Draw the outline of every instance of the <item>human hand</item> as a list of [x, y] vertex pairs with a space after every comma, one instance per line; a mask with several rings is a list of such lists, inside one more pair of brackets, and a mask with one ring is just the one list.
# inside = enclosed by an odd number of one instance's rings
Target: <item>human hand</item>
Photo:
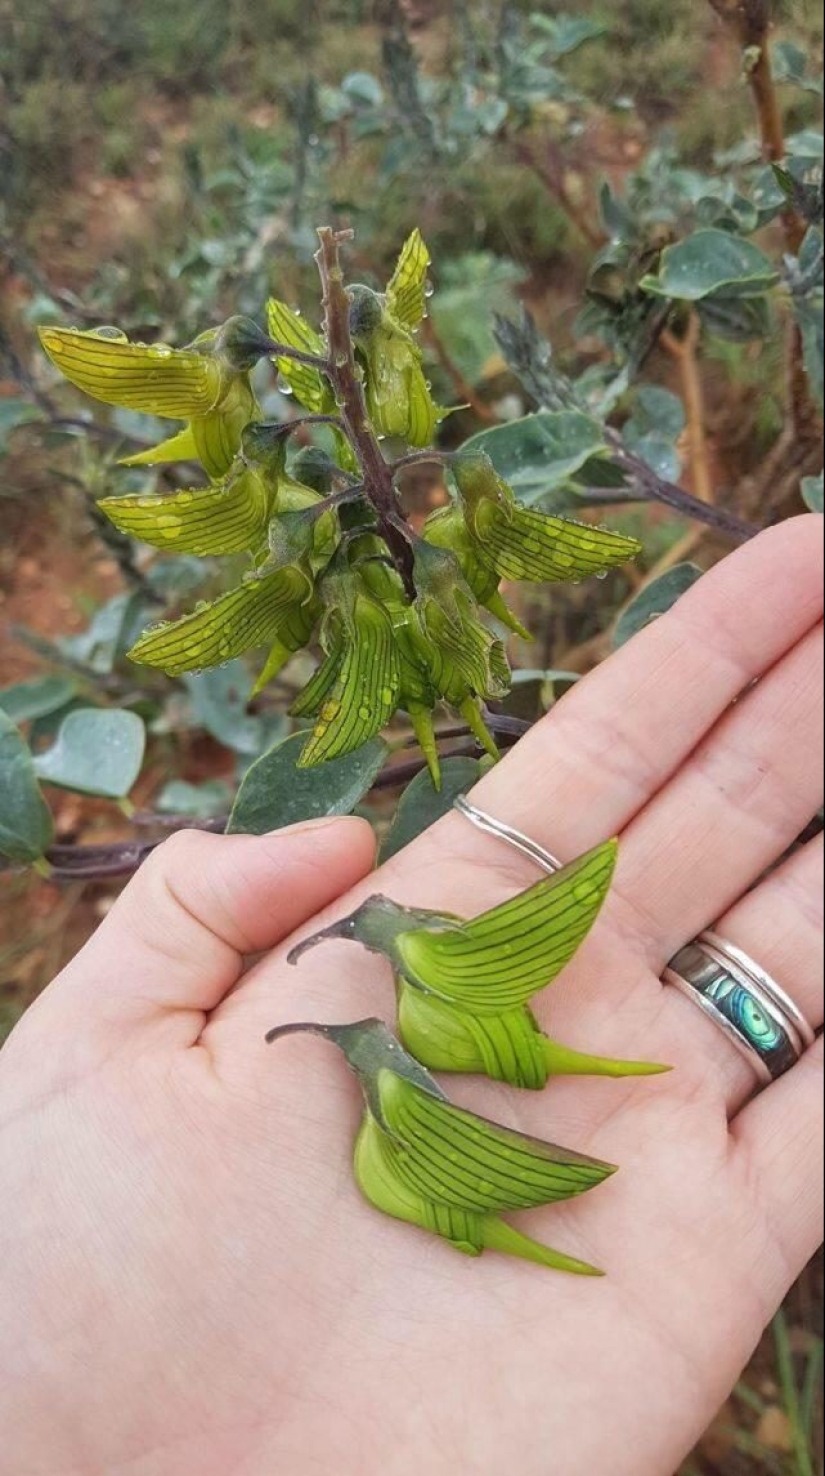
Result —
[[[713, 920], [782, 982], [816, 1025], [821, 1024], [821, 843], [810, 844], [749, 892], [815, 812], [821, 797], [821, 520], [801, 519], [761, 536], [712, 572], [673, 610], [583, 681], [473, 792], [474, 801], [568, 859], [615, 832], [622, 836], [616, 886], [596, 929], [562, 979], [535, 1002], [557, 1038], [589, 1050], [672, 1061], [673, 1075], [639, 1082], [555, 1080], [544, 1094], [519, 1093], [481, 1080], [450, 1080], [450, 1096], [487, 1116], [621, 1164], [622, 1171], [591, 1198], [518, 1217], [525, 1230], [608, 1270], [607, 1281], [581, 1282], [494, 1255], [467, 1262], [444, 1243], [373, 1213], [352, 1184], [351, 1139], [362, 1108], [358, 1088], [334, 1052], [315, 1039], [264, 1046], [264, 1030], [282, 1021], [391, 1015], [390, 979], [382, 962], [340, 943], [286, 966], [287, 947], [380, 888], [400, 902], [474, 915], [536, 879], [533, 867], [452, 814], [372, 877], [370, 832], [357, 820], [256, 839], [179, 836], [148, 862], [85, 950], [26, 1015], [0, 1056], [0, 1188], [6, 1212], [0, 1233], [0, 1411], [9, 1476], [372, 1476], [484, 1476], [509, 1464], [520, 1476], [669, 1476], [713, 1415], [821, 1232], [821, 1043], [783, 1079], [752, 1100], [752, 1070], [700, 1010], [659, 980], [668, 957]], [[279, 945], [243, 978], [240, 956]], [[319, 919], [317, 910], [365, 877]]]

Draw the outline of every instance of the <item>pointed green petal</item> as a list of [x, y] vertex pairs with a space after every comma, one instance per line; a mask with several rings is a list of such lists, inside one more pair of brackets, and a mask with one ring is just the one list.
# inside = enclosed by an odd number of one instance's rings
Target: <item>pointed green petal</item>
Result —
[[221, 388], [221, 373], [217, 363], [204, 355], [161, 345], [150, 346], [130, 343], [123, 337], [113, 337], [99, 332], [45, 327], [39, 334], [47, 355], [68, 380], [96, 400], [171, 419], [184, 419], [207, 412], [218, 400]]
[[182, 461], [195, 461], [199, 460], [197, 443], [191, 425], [154, 447], [128, 457], [120, 458], [118, 464], [126, 467], [145, 466]]
[[252, 648], [273, 642], [292, 605], [308, 598], [307, 580], [300, 572], [292, 567], [249, 579], [208, 605], [174, 622], [161, 625], [147, 631], [129, 653], [131, 659], [141, 664], [157, 667], [171, 675], [197, 671], [230, 661]]
[[410, 236], [403, 247], [387, 290], [387, 307], [394, 318], [410, 332], [418, 328], [426, 313], [427, 275], [431, 260], [429, 251], [418, 228]]
[[205, 557], [254, 550], [265, 540], [272, 494], [258, 474], [247, 469], [224, 484], [204, 489], [184, 490], [168, 497], [137, 495], [104, 499], [97, 505], [117, 529], [151, 545], [171, 551]]
[[498, 1218], [490, 1216], [484, 1219], [482, 1230], [484, 1247], [553, 1269], [570, 1274], [601, 1279], [605, 1273], [594, 1266], [556, 1251], [524, 1235]]
[[290, 712], [292, 716], [304, 718], [315, 717], [321, 710], [331, 693], [339, 674], [343, 659], [343, 653], [340, 645], [336, 645], [320, 664], [307, 685], [291, 707]]
[[432, 711], [428, 708], [415, 703], [410, 703], [407, 709], [417, 741], [426, 759], [435, 790], [440, 793], [442, 785], [440, 761], [435, 735]]
[[484, 500], [475, 513], [475, 530], [483, 550], [483, 555], [503, 578], [536, 582], [574, 580], [601, 573], [637, 557], [642, 548], [636, 539], [604, 529], [520, 507], [508, 509]]
[[407, 374], [407, 389], [409, 421], [406, 436], [408, 442], [412, 447], [427, 448], [432, 444], [441, 417], [438, 408], [433, 400], [421, 364], [412, 364]]
[[673, 1069], [669, 1066], [636, 1061], [606, 1058], [576, 1051], [542, 1036], [545, 1060], [548, 1073], [552, 1075], [573, 1075], [596, 1076], [618, 1079], [666, 1074]]
[[496, 589], [494, 593], [481, 601], [485, 608], [508, 629], [523, 640], [530, 642], [534, 640], [532, 633], [524, 626], [512, 610], [508, 607], [500, 593]]
[[[311, 365], [305, 365], [283, 356], [277, 360], [278, 370], [304, 407], [312, 413], [326, 413], [334, 409], [334, 395], [327, 379]], [[301, 317], [284, 303], [276, 299], [270, 299], [267, 305], [268, 326], [271, 337], [279, 344], [322, 357], [326, 352], [323, 340]]]
[[501, 1212], [567, 1200], [589, 1191], [615, 1172], [614, 1166], [573, 1153], [556, 1145], [509, 1130], [436, 1097], [387, 1069], [380, 1071], [378, 1088], [383, 1116], [400, 1149], [397, 1167], [405, 1185], [428, 1199], [472, 1212]]
[[558, 873], [458, 929], [440, 932], [421, 929], [399, 936], [397, 946], [405, 976], [424, 989], [479, 1014], [495, 1015], [523, 1004], [554, 979], [573, 956], [594, 924], [608, 891], [616, 863], [617, 845], [612, 841], [599, 846]]
[[459, 710], [471, 732], [482, 749], [497, 762], [501, 756], [493, 736], [488, 729], [484, 721], [478, 699], [471, 697], [467, 697], [460, 703]]
[[339, 675], [321, 711], [313, 733], [301, 755], [298, 767], [307, 768], [354, 751], [375, 736], [389, 721], [397, 707], [400, 688], [400, 661], [390, 618], [379, 604], [366, 595], [357, 595], [354, 602], [351, 628], [347, 633], [344, 656]]
[[242, 434], [247, 425], [261, 414], [247, 375], [239, 375], [234, 378], [222, 400], [218, 409], [207, 415], [193, 420], [191, 427], [197, 450], [197, 456], [210, 477], [217, 478], [226, 475], [241, 447]]

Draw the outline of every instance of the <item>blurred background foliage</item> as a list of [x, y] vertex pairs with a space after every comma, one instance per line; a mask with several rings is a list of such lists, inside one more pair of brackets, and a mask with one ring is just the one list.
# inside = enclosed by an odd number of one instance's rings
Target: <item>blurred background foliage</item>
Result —
[[[554, 365], [601, 397], [615, 384], [617, 340], [626, 351], [634, 298], [627, 254], [600, 256], [607, 240], [636, 235], [634, 269], [699, 223], [707, 195], [741, 211], [741, 192], [765, 209], [760, 244], [782, 262], [776, 179], [764, 171], [745, 55], [712, 6], [692, 0], [586, 0], [574, 7], [520, 0], [206, 0], [187, 8], [155, 0], [0, 0], [0, 689], [15, 688], [15, 712], [36, 751], [76, 705], [127, 706], [149, 725], [148, 759], [132, 796], [139, 844], [144, 814], [188, 814], [202, 821], [227, 811], [240, 774], [284, 732], [283, 691], [246, 711], [249, 677], [243, 666], [178, 682], [136, 674], [122, 654], [153, 608], [221, 588], [219, 571], [192, 560], [156, 560], [103, 526], [95, 500], [131, 484], [114, 462], [127, 443], [156, 439], [157, 424], [59, 392], [34, 342], [37, 323], [117, 324], [131, 335], [180, 343], [239, 310], [259, 319], [270, 292], [317, 318], [314, 227], [321, 222], [355, 227], [351, 275], [380, 285], [411, 227], [419, 224], [433, 253], [436, 289], [424, 342], [437, 399], [468, 405], [445, 426], [446, 444], [522, 414], [536, 402], [507, 362], [493, 314], [517, 321], [524, 307], [553, 345]], [[801, 510], [800, 482], [821, 468], [809, 445], [787, 446], [788, 354], [782, 326], [771, 317], [757, 331], [704, 332], [700, 350], [655, 338], [645, 349], [645, 393], [603, 403], [629, 445], [692, 491], [758, 523]], [[519, 593], [537, 642], [512, 645], [518, 676], [507, 712], [532, 720], [611, 647], [628, 629], [627, 608], [651, 574], [684, 578], [685, 559], [703, 569], [730, 549], [730, 541], [650, 502], [609, 508], [603, 518], [643, 538], [644, 562], [597, 585]], [[815, 1476], [822, 1471], [822, 1288], [819, 1262], [804, 1279], [684, 1476]], [[113, 886], [80, 878], [59, 889], [15, 872], [0, 875], [0, 1036], [111, 905]], [[772, 65], [792, 153], [821, 165], [823, 15], [815, 0], [781, 0]], [[51, 794], [59, 843], [107, 844], [135, 834], [116, 805], [67, 790]], [[423, 517], [444, 493], [422, 472], [407, 487], [413, 515]], [[287, 418], [290, 403], [269, 385], [266, 413]], [[384, 825], [392, 811], [380, 796], [374, 813]]]

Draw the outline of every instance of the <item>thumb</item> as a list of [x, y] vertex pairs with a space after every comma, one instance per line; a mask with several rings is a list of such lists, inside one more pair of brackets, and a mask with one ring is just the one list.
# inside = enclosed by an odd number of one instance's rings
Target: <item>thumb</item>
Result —
[[68, 1031], [85, 1033], [87, 1048], [94, 1034], [97, 1049], [112, 1049], [113, 1036], [173, 1013], [180, 1023], [175, 1043], [185, 1046], [194, 1042], [202, 1030], [204, 1013], [213, 1010], [242, 976], [245, 956], [270, 948], [369, 872], [375, 860], [372, 828], [360, 819], [340, 818], [303, 823], [265, 836], [215, 836], [193, 831], [179, 832], [151, 854], [85, 948], [39, 998], [18, 1027], [22, 1032], [47, 1026], [60, 1035], [61, 1051]]

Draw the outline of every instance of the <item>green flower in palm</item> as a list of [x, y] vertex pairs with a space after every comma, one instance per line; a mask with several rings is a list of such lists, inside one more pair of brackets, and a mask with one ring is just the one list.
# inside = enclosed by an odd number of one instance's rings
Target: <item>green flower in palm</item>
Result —
[[273, 1029], [266, 1038], [271, 1042], [296, 1032], [309, 1032], [332, 1042], [343, 1052], [362, 1087], [367, 1107], [355, 1145], [354, 1166], [356, 1182], [367, 1201], [385, 1214], [437, 1234], [464, 1254], [477, 1257], [487, 1248], [572, 1274], [600, 1276], [596, 1268], [552, 1249], [522, 1234], [500, 1217], [505, 1213], [569, 1200], [590, 1191], [616, 1172], [614, 1166], [511, 1130], [452, 1105], [426, 1070], [401, 1047], [382, 1021], [371, 1019], [348, 1025], [293, 1024]]
[[186, 428], [153, 449], [125, 459], [124, 464], [134, 466], [189, 460], [199, 460], [210, 477], [221, 478], [227, 473], [240, 446], [242, 430], [261, 414], [249, 380], [249, 371], [268, 350], [269, 342], [250, 319], [235, 317], [218, 329], [203, 333], [184, 349], [133, 343], [119, 329], [80, 330], [46, 326], [39, 333], [47, 355], [68, 380], [96, 400], [172, 420], [186, 420]]
[[328, 938], [349, 938], [389, 959], [397, 978], [399, 1023], [403, 1044], [429, 1069], [463, 1073], [480, 1073], [522, 1088], [541, 1090], [553, 1074], [619, 1077], [657, 1074], [667, 1069], [653, 1064], [599, 1057], [572, 1050], [543, 1035], [528, 1002], [558, 976], [589, 934], [606, 897], [615, 867], [617, 847], [613, 840], [598, 847], [553, 876], [469, 923], [441, 913], [406, 909], [382, 897], [369, 898], [356, 912], [304, 943], [291, 956], [293, 963], [309, 948]]

